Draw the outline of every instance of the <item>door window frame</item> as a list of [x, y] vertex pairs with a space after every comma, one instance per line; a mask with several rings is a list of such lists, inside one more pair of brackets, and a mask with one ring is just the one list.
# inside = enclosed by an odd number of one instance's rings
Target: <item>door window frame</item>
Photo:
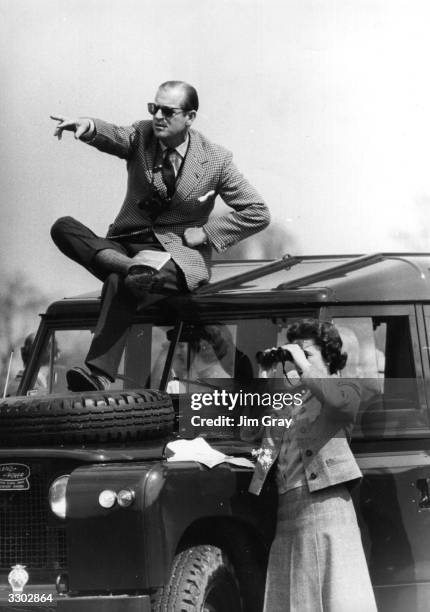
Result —
[[425, 383], [426, 379], [430, 381], [429, 372], [429, 359], [423, 359], [421, 348], [425, 339], [421, 309], [412, 304], [388, 304], [350, 305], [339, 305], [327, 306], [325, 310], [325, 318], [329, 320], [344, 318], [398, 317], [403, 316], [408, 318], [411, 341], [411, 350], [414, 362], [417, 383], [417, 393], [418, 401], [417, 410], [425, 412], [428, 417], [429, 425], [423, 428], [405, 427], [404, 431], [384, 435], [376, 431], [371, 437], [372, 439], [389, 437], [402, 438], [414, 436], [419, 437], [430, 437], [430, 432], [429, 395], [430, 391]]

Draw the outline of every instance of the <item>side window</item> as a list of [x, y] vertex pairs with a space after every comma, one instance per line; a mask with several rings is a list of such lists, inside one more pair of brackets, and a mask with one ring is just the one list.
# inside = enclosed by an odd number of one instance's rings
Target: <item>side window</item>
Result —
[[417, 375], [412, 336], [411, 320], [408, 315], [379, 315], [355, 317], [335, 317], [333, 321], [341, 333], [344, 348], [348, 355], [347, 365], [340, 375], [347, 377], [360, 379], [362, 394], [362, 401], [355, 433], [367, 436], [384, 436], [395, 435], [400, 437], [408, 431], [418, 431], [429, 426], [422, 382]]
[[39, 356], [32, 384], [29, 390], [27, 390], [27, 395], [45, 395], [49, 393], [67, 393], [66, 371], [71, 367], [75, 365], [83, 365], [84, 361], [91, 339], [91, 334], [90, 330], [81, 330], [57, 330], [51, 334], [48, 341]]
[[[209, 389], [227, 384], [226, 381], [231, 380], [241, 381], [252, 380], [254, 375], [252, 347], [246, 346], [246, 352], [239, 348], [238, 327], [237, 323], [225, 323], [216, 322], [205, 324], [184, 324], [174, 352], [166, 389], [168, 393], [179, 394], [188, 393], [205, 388]], [[155, 360], [152, 378], [158, 382], [162, 374], [157, 371], [157, 360]], [[173, 329], [166, 332], [167, 342], [164, 350], [167, 354], [168, 343], [173, 337]]]
[[[218, 321], [189, 324], [184, 323], [171, 361], [166, 390], [174, 396], [178, 395], [179, 417], [179, 430], [182, 437], [194, 437], [199, 435], [221, 438], [242, 437], [240, 417], [245, 414], [256, 416], [260, 415], [268, 408], [269, 404], [259, 404], [260, 382], [267, 392], [267, 388], [259, 378], [259, 369], [256, 357], [257, 353], [286, 343], [286, 326], [298, 317], [290, 318], [285, 317]], [[284, 387], [282, 367], [278, 364], [277, 377], [281, 378], [280, 384]], [[228, 421], [233, 418], [234, 424]]]
[[[116, 380], [111, 384], [110, 389], [116, 390], [151, 387], [158, 387], [167, 352], [166, 327], [158, 327], [151, 324], [136, 324], [130, 327], [125, 348], [118, 370]], [[85, 360], [92, 338], [92, 329], [87, 329], [53, 330], [45, 349], [40, 354], [31, 388], [27, 391], [27, 395], [45, 395], [49, 393], [67, 393], [66, 371], [74, 366], [84, 366]], [[155, 363], [155, 373], [153, 378], [151, 371], [151, 363]]]
[[[192, 324], [184, 324], [180, 337], [175, 349], [168, 378], [167, 391], [174, 394], [190, 393], [197, 389], [235, 385], [244, 387], [258, 376], [257, 352], [286, 343], [286, 326], [299, 317], [284, 318], [246, 319], [239, 321], [233, 321]], [[156, 384], [162, 376], [155, 359], [151, 377]], [[167, 330], [166, 335], [168, 341], [172, 338], [171, 330]], [[279, 364], [279, 378], [283, 378], [281, 365]], [[168, 346], [167, 342], [163, 352], [167, 353]]]

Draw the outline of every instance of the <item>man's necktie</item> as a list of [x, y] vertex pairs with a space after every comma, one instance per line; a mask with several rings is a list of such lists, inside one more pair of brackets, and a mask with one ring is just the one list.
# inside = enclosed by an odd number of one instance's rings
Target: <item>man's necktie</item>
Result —
[[167, 148], [164, 155], [161, 173], [162, 173], [162, 178], [167, 190], [167, 194], [170, 199], [173, 195], [175, 190], [175, 185], [176, 179], [175, 170], [171, 158], [172, 154], [175, 154], [175, 149], [171, 148]]

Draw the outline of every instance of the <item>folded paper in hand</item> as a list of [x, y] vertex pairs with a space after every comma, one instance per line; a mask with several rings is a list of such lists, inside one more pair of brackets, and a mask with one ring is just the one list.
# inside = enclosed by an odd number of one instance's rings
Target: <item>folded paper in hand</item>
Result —
[[171, 255], [165, 251], [151, 250], [142, 250], [135, 255], [132, 259], [132, 265], [143, 265], [151, 267], [158, 271], [171, 259]]
[[[196, 461], [210, 468], [225, 462], [242, 467], [247, 467], [254, 468], [254, 463], [248, 459], [241, 457], [228, 456], [221, 452], [216, 450], [209, 445], [204, 438], [198, 437], [192, 440], [178, 440], [168, 443], [166, 447], [168, 454], [167, 461], [171, 462], [186, 461]], [[170, 452], [174, 455], [169, 456]]]

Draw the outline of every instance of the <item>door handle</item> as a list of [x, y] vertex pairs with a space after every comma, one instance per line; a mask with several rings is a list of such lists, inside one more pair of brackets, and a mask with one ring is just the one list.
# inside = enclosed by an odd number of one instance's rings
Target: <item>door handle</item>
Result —
[[430, 510], [430, 493], [429, 488], [430, 478], [420, 478], [422, 479], [417, 479], [416, 484], [417, 489], [421, 492], [421, 498], [418, 503], [419, 510]]

